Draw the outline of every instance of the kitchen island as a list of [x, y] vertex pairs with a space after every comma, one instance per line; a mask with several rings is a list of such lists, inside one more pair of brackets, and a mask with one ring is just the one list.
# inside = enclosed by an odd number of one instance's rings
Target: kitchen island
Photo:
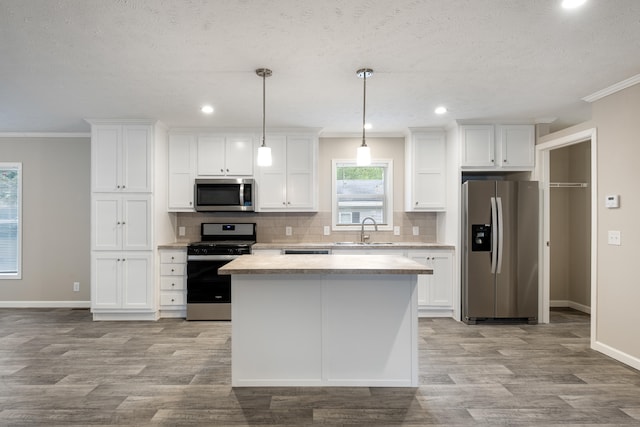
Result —
[[245, 255], [219, 268], [219, 274], [232, 274], [232, 386], [417, 386], [418, 378], [417, 317], [417, 274], [432, 274], [432, 270], [417, 262], [401, 256], [381, 255], [289, 255], [273, 256]]

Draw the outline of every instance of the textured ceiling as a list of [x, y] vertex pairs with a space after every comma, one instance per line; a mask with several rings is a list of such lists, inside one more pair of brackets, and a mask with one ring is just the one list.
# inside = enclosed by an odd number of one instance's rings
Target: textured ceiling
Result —
[[[640, 73], [640, 0], [589, 0], [581, 10], [565, 11], [559, 7], [560, 0], [43, 0], [0, 0], [0, 132], [86, 131], [89, 127], [83, 118], [149, 118], [161, 120], [170, 127], [261, 127], [262, 81], [254, 72], [255, 68], [270, 67], [274, 75], [267, 79], [267, 127], [319, 127], [328, 133], [359, 132], [362, 118], [362, 82], [354, 72], [365, 65], [376, 71], [367, 82], [367, 119], [375, 126], [371, 132], [401, 132], [408, 127], [441, 126], [453, 120], [534, 120], [556, 118], [556, 128], [589, 119], [590, 106], [580, 98]], [[210, 102], [216, 110], [212, 116], [203, 116], [198, 107]], [[445, 104], [451, 111], [443, 117], [432, 114], [436, 105]]]

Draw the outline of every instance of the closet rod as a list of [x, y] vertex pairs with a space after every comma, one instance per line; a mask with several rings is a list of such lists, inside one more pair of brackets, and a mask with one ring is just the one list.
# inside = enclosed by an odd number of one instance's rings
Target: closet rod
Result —
[[560, 182], [551, 182], [548, 187], [557, 188], [584, 188], [588, 187], [588, 183], [580, 183]]

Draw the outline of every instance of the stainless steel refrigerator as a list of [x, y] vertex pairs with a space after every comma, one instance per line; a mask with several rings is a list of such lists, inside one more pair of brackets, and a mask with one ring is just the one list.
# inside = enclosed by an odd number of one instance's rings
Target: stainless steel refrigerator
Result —
[[537, 181], [511, 181], [469, 180], [462, 184], [462, 321], [472, 325], [480, 321], [525, 321], [537, 324], [538, 312], [538, 211], [539, 193]]

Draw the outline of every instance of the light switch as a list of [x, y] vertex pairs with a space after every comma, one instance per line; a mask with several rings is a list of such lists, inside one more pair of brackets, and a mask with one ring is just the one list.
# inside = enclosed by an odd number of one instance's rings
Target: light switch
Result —
[[609, 230], [608, 233], [608, 244], [611, 245], [621, 245], [621, 231]]

